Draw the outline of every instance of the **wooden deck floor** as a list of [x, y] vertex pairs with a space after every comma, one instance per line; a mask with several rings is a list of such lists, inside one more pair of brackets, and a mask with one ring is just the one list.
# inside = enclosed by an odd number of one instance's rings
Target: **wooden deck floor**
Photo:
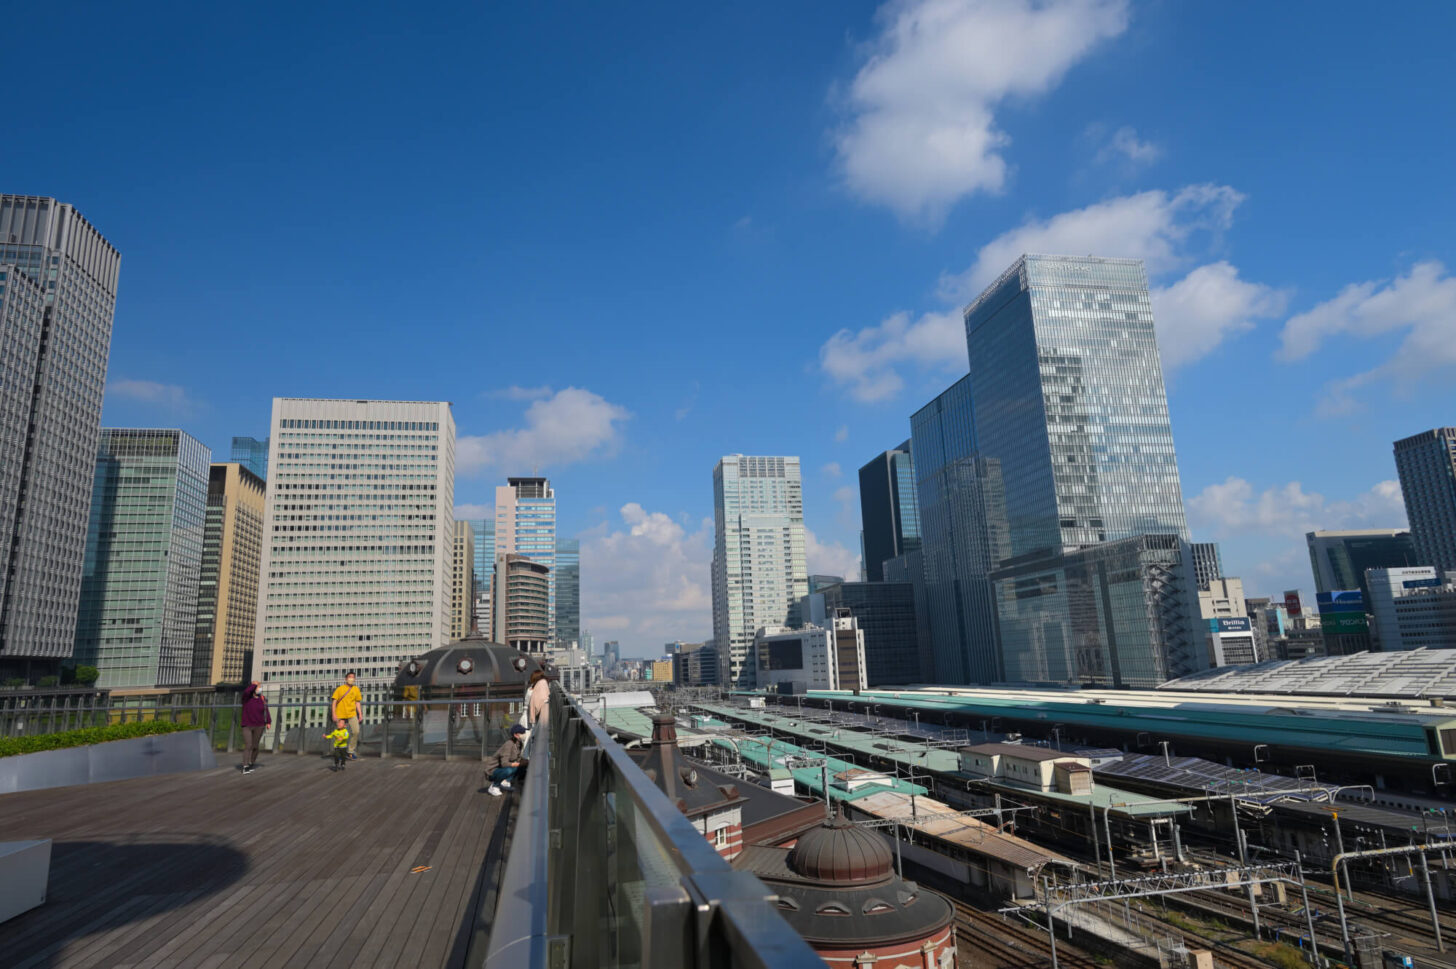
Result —
[[506, 800], [485, 795], [479, 763], [361, 759], [335, 775], [319, 757], [265, 756], [254, 773], [243, 777], [234, 764], [209, 771], [0, 796], [0, 837], [10, 840], [50, 837], [54, 841], [47, 903], [0, 926], [0, 963], [12, 969], [122, 967], [373, 969], [462, 967], [480, 896], [499, 873]]

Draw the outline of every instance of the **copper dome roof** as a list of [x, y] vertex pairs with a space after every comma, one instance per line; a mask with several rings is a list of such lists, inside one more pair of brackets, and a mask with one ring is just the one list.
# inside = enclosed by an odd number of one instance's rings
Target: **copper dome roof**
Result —
[[893, 871], [893, 856], [884, 836], [854, 825], [840, 813], [828, 822], [801, 835], [786, 859], [789, 869], [803, 878], [826, 883], [845, 885], [864, 885], [889, 879]]

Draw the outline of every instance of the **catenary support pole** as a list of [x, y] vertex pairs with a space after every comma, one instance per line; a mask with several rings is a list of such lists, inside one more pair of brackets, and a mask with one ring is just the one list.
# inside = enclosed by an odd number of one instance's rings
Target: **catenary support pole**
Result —
[[1051, 959], [1052, 969], [1059, 969], [1053, 913], [1050, 896], [1047, 876], [1043, 875], [1042, 880], [1043, 896], [1048, 926], [1047, 924], [1051, 948]]
[[1421, 852], [1420, 856], [1422, 873], [1437, 951], [1445, 952], [1434, 896], [1426, 852]]
[[1318, 944], [1316, 939], [1313, 918], [1310, 908], [1300, 852], [1295, 850], [1295, 862], [1298, 873], [1302, 904], [1310, 941], [1310, 960], [1313, 965], [1318, 966], [1319, 962]]

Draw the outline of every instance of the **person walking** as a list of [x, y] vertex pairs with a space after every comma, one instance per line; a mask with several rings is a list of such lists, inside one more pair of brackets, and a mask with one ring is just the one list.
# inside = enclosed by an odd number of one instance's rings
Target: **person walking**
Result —
[[335, 772], [344, 770], [347, 747], [351, 738], [351, 732], [346, 726], [346, 721], [341, 718], [336, 721], [336, 729], [324, 735], [325, 739], [332, 740], [333, 758], [333, 763], [330, 769]]
[[245, 687], [242, 698], [241, 723], [244, 743], [243, 774], [250, 774], [255, 768], [261, 738], [267, 726], [271, 724], [271, 713], [257, 681], [252, 681]]
[[511, 789], [511, 778], [517, 774], [521, 766], [523, 748], [521, 739], [526, 732], [526, 728], [519, 724], [514, 724], [507, 739], [487, 762], [487, 766], [490, 770], [490, 785], [487, 792], [492, 796], [501, 796], [502, 789]]
[[345, 674], [345, 682], [334, 690], [331, 697], [330, 721], [342, 720], [347, 724], [349, 731], [347, 754], [349, 759], [357, 759], [357, 748], [362, 712], [362, 694], [356, 683], [356, 675], [352, 671]]

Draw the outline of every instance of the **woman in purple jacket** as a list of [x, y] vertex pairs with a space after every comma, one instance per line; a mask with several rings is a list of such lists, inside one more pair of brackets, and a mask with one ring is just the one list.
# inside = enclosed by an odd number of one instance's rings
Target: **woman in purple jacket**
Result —
[[260, 741], [265, 729], [271, 722], [271, 714], [268, 709], [266, 700], [259, 691], [259, 682], [253, 681], [243, 690], [241, 720], [244, 742], [244, 761], [242, 773], [247, 774], [254, 770]]

